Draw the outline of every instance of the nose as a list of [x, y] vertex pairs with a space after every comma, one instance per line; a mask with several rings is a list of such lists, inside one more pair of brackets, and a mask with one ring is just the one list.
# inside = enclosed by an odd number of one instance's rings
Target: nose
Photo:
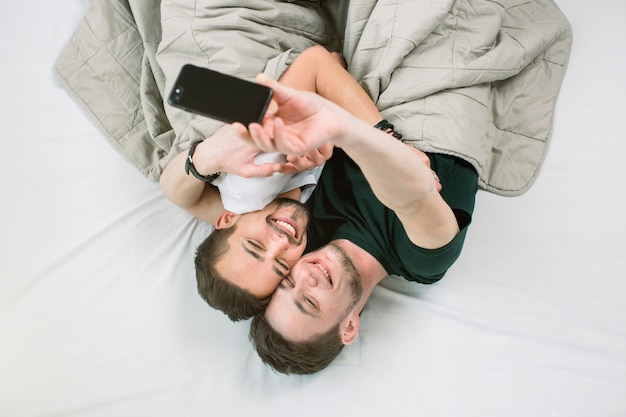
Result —
[[311, 265], [295, 265], [292, 269], [291, 273], [292, 277], [296, 280], [296, 287], [300, 283], [309, 287], [316, 287], [318, 284], [318, 280], [310, 266]]
[[317, 278], [315, 276], [311, 271], [307, 271], [304, 278], [309, 286], [313, 287], [317, 286], [318, 282]]
[[314, 287], [318, 285], [318, 279], [315, 273], [312, 268], [312, 264], [308, 264], [306, 268], [303, 268], [302, 275], [302, 276], [304, 280], [309, 286]]
[[276, 249], [280, 251], [280, 250], [284, 250], [290, 247], [291, 245], [288, 238], [282, 234], [277, 232], [272, 234], [272, 241]]

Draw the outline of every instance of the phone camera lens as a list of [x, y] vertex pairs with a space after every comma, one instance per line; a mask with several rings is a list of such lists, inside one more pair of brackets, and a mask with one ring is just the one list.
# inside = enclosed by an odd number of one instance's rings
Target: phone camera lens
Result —
[[174, 96], [176, 100], [180, 100], [181, 96], [182, 97], [184, 90], [182, 87], [176, 87], [174, 91]]

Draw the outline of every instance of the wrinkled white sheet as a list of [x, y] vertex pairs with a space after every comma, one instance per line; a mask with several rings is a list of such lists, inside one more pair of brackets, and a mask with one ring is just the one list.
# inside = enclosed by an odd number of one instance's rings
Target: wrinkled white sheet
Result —
[[558, 102], [552, 143], [539, 178], [528, 193], [512, 199], [479, 192], [475, 217], [461, 258], [441, 282], [428, 288], [390, 277], [376, 290], [363, 316], [361, 337], [329, 369], [309, 377], [276, 375], [261, 364], [247, 340], [247, 323], [232, 324], [225, 316], [208, 308], [196, 294], [192, 258], [196, 246], [210, 229], [164, 200], [156, 183], [149, 182], [109, 145], [71, 98], [53, 82], [52, 63], [87, 8], [87, 0], [36, 0], [29, 2], [3, 2], [0, 12], [0, 75], [2, 82], [0, 176], [0, 416], [292, 416], [513, 416], [617, 417], [626, 415], [626, 259], [622, 237], [626, 231], [624, 141], [626, 46], [626, 4], [619, 0], [602, 0], [591, 5], [580, 0], [558, 2], [574, 28], [574, 45], [566, 78]]

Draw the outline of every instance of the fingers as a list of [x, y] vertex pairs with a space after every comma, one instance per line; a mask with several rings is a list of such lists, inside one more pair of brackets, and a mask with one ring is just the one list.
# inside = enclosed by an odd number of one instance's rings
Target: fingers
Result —
[[281, 174], [288, 175], [301, 171], [300, 169], [299, 169], [291, 163], [287, 162], [289, 163], [280, 164], [282, 165], [278, 168], [277, 172], [280, 172]]
[[281, 172], [281, 164], [263, 163], [265, 164], [255, 164], [253, 163], [245, 167], [244, 167], [238, 175], [245, 178], [260, 177], [265, 177], [270, 176], [277, 172]]
[[278, 106], [277, 102], [273, 99], [271, 99], [265, 114], [269, 116], [270, 115], [272, 115], [277, 112]]
[[233, 122], [231, 125], [233, 129], [234, 129], [236, 133], [242, 136], [244, 136], [247, 134], [247, 130], [245, 126], [242, 123], [238, 122]]
[[332, 156], [334, 147], [333, 143], [329, 142], [328, 142], [321, 147], [318, 150], [323, 159], [322, 163], [323, 162], [327, 160]]
[[321, 147], [308, 152], [301, 156], [297, 156], [291, 155], [287, 156], [287, 161], [293, 165], [298, 171], [309, 170], [321, 165], [332, 156], [333, 146], [330, 142]]
[[[292, 168], [296, 171], [300, 171], [309, 170], [319, 165], [312, 160], [305, 156], [299, 157], [301, 156], [288, 156], [287, 159], [290, 165], [290, 166], [284, 169], [288, 169], [287, 170]], [[286, 171], [280, 170], [284, 173]]]
[[442, 189], [442, 185], [438, 176], [434, 170], [430, 170], [432, 171], [435, 182], [436, 189], [439, 193]]
[[[256, 146], [261, 150], [267, 152], [271, 152], [275, 151], [275, 145], [274, 141], [261, 125], [252, 122], [249, 126], [250, 137]], [[276, 120], [273, 124], [276, 125]]]

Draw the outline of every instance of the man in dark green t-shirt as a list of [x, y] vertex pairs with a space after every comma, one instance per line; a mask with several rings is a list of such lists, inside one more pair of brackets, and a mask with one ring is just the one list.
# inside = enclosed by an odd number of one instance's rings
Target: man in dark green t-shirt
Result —
[[372, 255], [384, 268], [387, 274], [399, 275], [407, 279], [425, 284], [430, 284], [440, 279], [449, 267], [459, 256], [474, 207], [475, 196], [477, 189], [477, 174], [473, 167], [459, 158], [438, 154], [429, 155], [432, 169], [437, 172], [441, 183], [447, 185], [441, 189], [441, 195], [451, 208], [456, 218], [460, 231], [449, 243], [440, 248], [426, 249], [412, 243], [407, 234], [399, 218], [376, 198], [367, 180], [357, 164], [340, 149], [336, 149], [331, 159], [327, 162], [315, 192], [307, 204], [311, 212], [312, 221], [309, 223], [307, 252], [314, 250], [335, 239], [347, 239]]
[[[420, 283], [431, 283], [439, 280], [458, 257], [471, 219], [477, 187], [477, 174], [469, 164], [455, 157], [433, 154], [424, 163], [425, 153], [407, 151], [407, 147], [387, 134], [373, 128], [321, 97], [285, 88], [266, 77], [260, 77], [258, 81], [273, 88], [279, 109], [264, 122], [264, 128], [258, 125], [250, 125], [250, 136], [263, 151], [300, 155], [330, 141], [336, 145], [333, 157], [328, 161], [309, 205], [312, 215], [308, 233], [308, 249], [316, 249], [303, 255], [278, 286], [264, 314], [256, 316], [251, 323], [250, 337], [261, 359], [280, 373], [311, 373], [327, 367], [345, 345], [355, 341], [360, 325], [360, 314], [374, 287], [389, 274], [397, 274]], [[443, 188], [438, 191], [437, 174]]]

